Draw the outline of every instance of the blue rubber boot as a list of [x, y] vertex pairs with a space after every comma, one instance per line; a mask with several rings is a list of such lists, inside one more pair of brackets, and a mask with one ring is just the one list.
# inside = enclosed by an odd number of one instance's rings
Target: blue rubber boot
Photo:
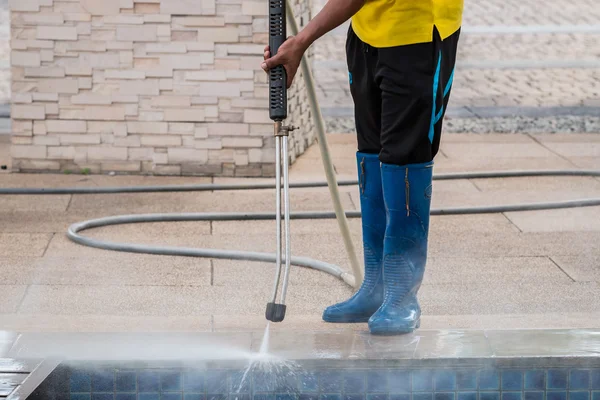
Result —
[[367, 322], [383, 302], [382, 258], [384, 237], [386, 225], [386, 215], [381, 183], [380, 161], [377, 154], [370, 154], [357, 152], [357, 157], [361, 212], [365, 271], [365, 277], [359, 290], [349, 300], [330, 306], [324, 311], [323, 320], [327, 322], [344, 323], [350, 323]]
[[429, 224], [432, 184], [432, 176], [433, 162], [419, 164], [413, 164], [402, 166], [382, 164], [381, 169], [383, 190], [387, 216], [387, 223], [384, 242], [383, 273], [385, 295], [383, 304], [369, 320], [369, 328], [372, 334], [396, 334], [409, 333], [420, 327], [421, 311], [417, 296], [424, 274], [427, 257]]

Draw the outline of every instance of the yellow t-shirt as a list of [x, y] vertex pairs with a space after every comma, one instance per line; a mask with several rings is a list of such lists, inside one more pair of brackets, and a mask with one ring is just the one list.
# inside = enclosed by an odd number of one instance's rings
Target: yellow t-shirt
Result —
[[361, 10], [352, 17], [352, 27], [357, 36], [364, 42], [374, 47], [389, 47], [419, 43], [431, 42], [433, 38], [433, 27], [437, 27], [442, 40], [456, 32], [461, 27], [464, 0], [367, 0]]

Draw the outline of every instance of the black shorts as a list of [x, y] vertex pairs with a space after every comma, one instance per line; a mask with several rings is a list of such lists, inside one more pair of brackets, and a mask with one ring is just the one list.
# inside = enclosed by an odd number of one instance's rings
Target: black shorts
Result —
[[433, 42], [386, 48], [375, 48], [361, 41], [350, 26], [346, 46], [350, 88], [355, 107], [355, 121], [358, 139], [358, 151], [379, 155], [380, 161], [391, 164], [402, 165], [432, 161], [438, 152], [443, 118], [446, 110], [451, 89], [460, 30], [442, 41], [436, 29]]

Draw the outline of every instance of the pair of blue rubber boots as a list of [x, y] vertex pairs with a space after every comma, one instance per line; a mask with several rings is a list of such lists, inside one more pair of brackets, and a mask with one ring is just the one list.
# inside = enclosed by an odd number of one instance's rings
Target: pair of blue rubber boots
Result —
[[364, 280], [359, 290], [349, 299], [341, 303], [330, 306], [324, 311], [323, 318], [326, 322], [343, 323], [355, 323], [368, 322], [370, 333], [386, 335], [409, 333], [420, 327], [421, 311], [417, 296], [423, 277], [426, 263], [432, 184], [433, 162], [400, 166], [380, 163], [378, 155], [357, 152], [357, 160], [361, 208], [365, 271]]

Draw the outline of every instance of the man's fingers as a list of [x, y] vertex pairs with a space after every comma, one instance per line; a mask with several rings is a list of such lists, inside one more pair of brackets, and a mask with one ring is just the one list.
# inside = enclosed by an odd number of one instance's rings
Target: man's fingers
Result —
[[280, 54], [278, 54], [274, 56], [264, 60], [261, 66], [263, 70], [267, 71], [278, 65], [282, 64], [283, 59], [282, 61]]
[[265, 60], [269, 58], [270, 58], [270, 51], [266, 50], [265, 50], [264, 54], [264, 58]]

